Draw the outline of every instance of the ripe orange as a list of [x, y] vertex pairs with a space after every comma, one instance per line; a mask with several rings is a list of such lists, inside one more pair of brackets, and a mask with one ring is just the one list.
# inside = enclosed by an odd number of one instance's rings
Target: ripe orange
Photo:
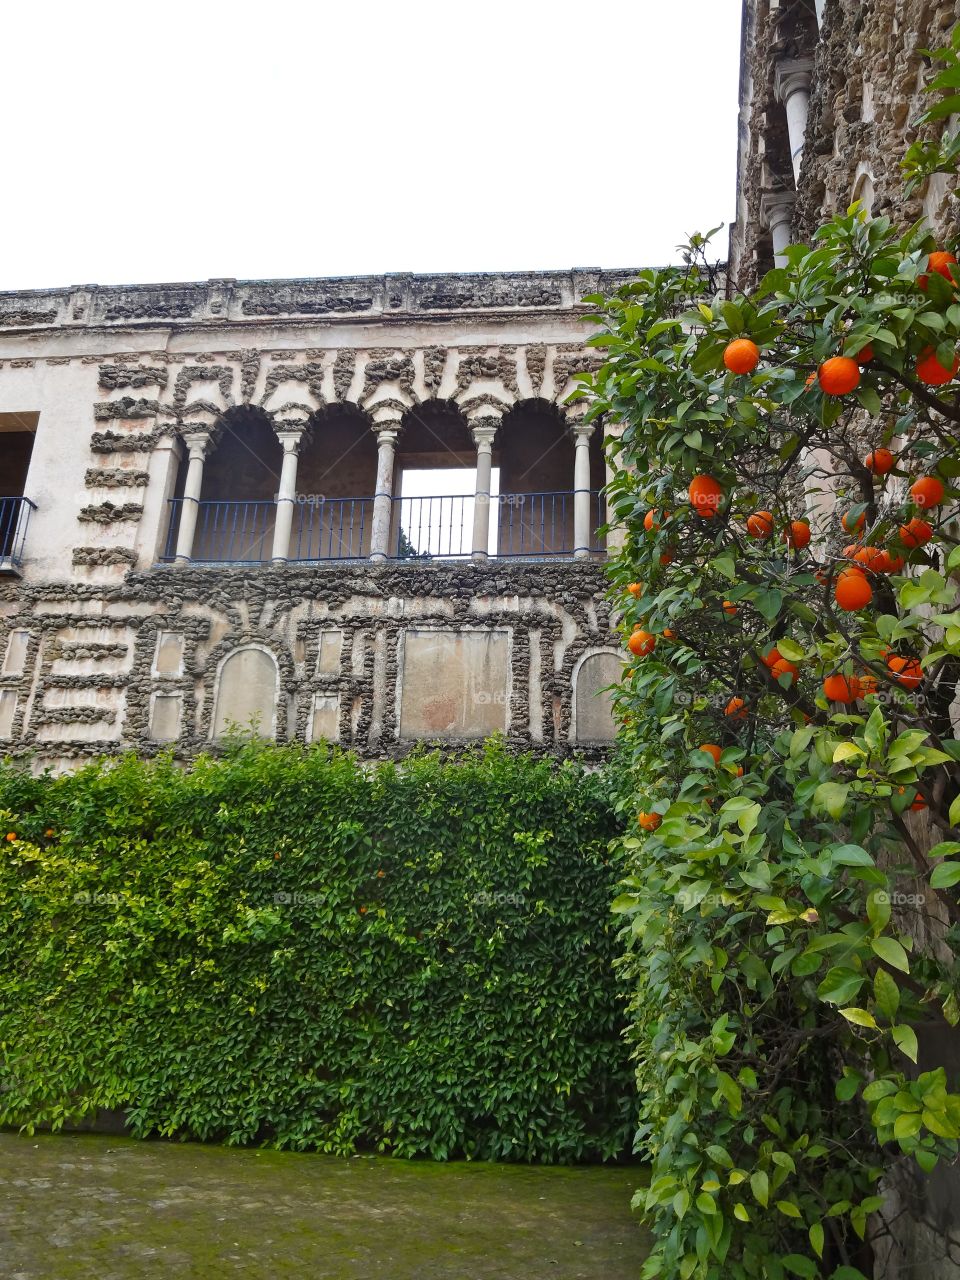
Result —
[[919, 686], [923, 678], [923, 671], [919, 660], [890, 654], [887, 659], [887, 666], [895, 680], [905, 688], [914, 689]]
[[641, 583], [634, 582], [629, 584], [625, 590], [636, 598], [642, 594], [643, 588]]
[[900, 527], [899, 532], [900, 539], [907, 549], [915, 549], [930, 541], [933, 535], [933, 530], [927, 522], [918, 517], [914, 517], [904, 525]]
[[643, 521], [644, 527], [647, 531], [658, 531], [662, 521], [669, 517], [669, 512], [664, 512], [661, 517], [654, 509], [650, 509], [646, 514]]
[[667, 628], [662, 631], [662, 636], [667, 639], [671, 639], [675, 638], [675, 633], [671, 628]]
[[732, 602], [728, 600], [724, 600], [722, 606], [724, 613], [731, 617], [735, 616], [737, 613], [737, 606]]
[[856, 677], [849, 677], [838, 674], [834, 674], [825, 678], [823, 682], [823, 689], [825, 697], [830, 701], [842, 703], [849, 703], [855, 700], [859, 695], [860, 685]]
[[898, 573], [904, 567], [905, 561], [903, 556], [899, 555], [895, 555], [884, 549], [880, 558], [875, 563], [873, 567], [877, 572], [890, 573]]
[[782, 656], [774, 645], [766, 654], [761, 655], [761, 659], [767, 667], [772, 668], [778, 662], [782, 660]]
[[864, 464], [871, 473], [877, 476], [883, 476], [889, 473], [895, 465], [896, 457], [890, 450], [884, 447], [879, 447], [868, 454], [864, 460]]
[[785, 659], [781, 659], [772, 665], [771, 669], [771, 673], [775, 679], [779, 680], [782, 676], [789, 676], [789, 681], [787, 687], [792, 687], [798, 674], [798, 667], [793, 663]]
[[741, 338], [732, 340], [726, 347], [723, 354], [723, 362], [727, 369], [737, 374], [744, 374], [752, 372], [759, 362], [760, 355], [758, 346], [750, 339]]
[[960, 354], [955, 357], [952, 368], [948, 369], [939, 363], [934, 347], [927, 347], [918, 357], [915, 370], [919, 380], [927, 385], [940, 386], [950, 382], [960, 370]]
[[659, 559], [661, 564], [665, 566], [673, 562], [673, 556], [671, 552], [668, 551], [661, 554]]
[[641, 628], [634, 631], [628, 641], [628, 647], [633, 654], [638, 657], [646, 656], [653, 652], [656, 642], [656, 637], [649, 632]]
[[722, 752], [721, 748], [715, 744], [706, 743], [700, 745], [699, 750], [705, 752], [713, 757], [715, 763], [719, 764]]
[[768, 511], [758, 511], [749, 516], [746, 522], [747, 531], [752, 536], [762, 540], [768, 539], [773, 531], [774, 523], [772, 514]]
[[945, 491], [943, 483], [935, 476], [925, 476], [917, 479], [910, 489], [910, 494], [915, 504], [920, 508], [937, 507], [943, 500]]
[[842, 552], [842, 557], [853, 560], [862, 547], [858, 541], [847, 545]]
[[784, 532], [783, 536], [788, 546], [799, 550], [805, 548], [811, 540], [811, 532], [809, 524], [805, 521], [799, 520], [793, 520]]
[[746, 705], [743, 699], [739, 697], [732, 697], [726, 706], [724, 714], [732, 719], [739, 720], [743, 720], [747, 717]]
[[723, 495], [723, 490], [719, 483], [712, 476], [700, 474], [693, 477], [688, 490], [689, 499], [697, 514], [705, 518], [711, 518], [715, 515]]
[[874, 357], [873, 345], [869, 343], [859, 351], [854, 358], [861, 367], [870, 362]]
[[841, 571], [835, 583], [834, 594], [837, 605], [846, 612], [855, 612], [865, 607], [872, 600], [873, 591], [864, 573], [858, 568], [851, 567]]
[[857, 516], [853, 516], [852, 509], [844, 513], [841, 518], [841, 525], [844, 531], [848, 533], [854, 533], [859, 532], [863, 529], [865, 522], [865, 512], [861, 511]]
[[861, 379], [861, 369], [855, 360], [845, 356], [837, 356], [825, 361], [818, 370], [818, 380], [821, 388], [826, 395], [839, 396], [847, 394], [857, 387]]
[[859, 548], [852, 557], [854, 561], [870, 571], [881, 572], [879, 566], [885, 553], [882, 548], [868, 545]]
[[927, 809], [928, 807], [927, 801], [918, 793], [909, 807], [910, 811], [918, 812]]
[[638, 813], [638, 823], [642, 829], [649, 831], [653, 831], [657, 829], [662, 822], [662, 816], [656, 813], [642, 811]]
[[[955, 284], [955, 278], [950, 271], [950, 266], [957, 263], [956, 257], [951, 253], [943, 251], [933, 251], [928, 258], [928, 270], [939, 274], [951, 284]], [[918, 286], [925, 291], [928, 287], [929, 277], [926, 273], [917, 277]]]
[[877, 693], [878, 689], [878, 682], [876, 677], [871, 674], [865, 674], [859, 678], [859, 697], [865, 697]]

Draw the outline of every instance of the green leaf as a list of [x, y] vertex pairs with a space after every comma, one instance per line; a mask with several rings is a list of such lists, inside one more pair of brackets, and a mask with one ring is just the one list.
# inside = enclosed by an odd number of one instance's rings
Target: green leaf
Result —
[[893, 1022], [900, 1004], [900, 992], [896, 982], [889, 973], [882, 969], [877, 969], [874, 978], [874, 994], [877, 1006], [887, 1019]]
[[839, 818], [845, 807], [850, 785], [831, 782], [819, 784], [813, 796], [815, 806], [824, 810], [833, 818]]
[[872, 1014], [868, 1011], [861, 1008], [853, 1007], [849, 1007], [838, 1010], [845, 1019], [853, 1024], [867, 1028], [876, 1028], [877, 1024]]
[[909, 973], [910, 969], [908, 956], [902, 945], [894, 939], [886, 936], [881, 936], [871, 940], [871, 946], [875, 954], [893, 967], [905, 973]]
[[814, 1223], [809, 1229], [809, 1238], [811, 1246], [818, 1257], [822, 1259], [825, 1239], [825, 1234], [824, 1227], [819, 1223]]
[[948, 888], [960, 882], [960, 863], [941, 862], [934, 868], [930, 877], [930, 884], [934, 889]]
[[916, 1064], [918, 1056], [918, 1043], [916, 1034], [911, 1026], [905, 1025], [899, 1025], [892, 1028], [893, 1039], [900, 1050], [912, 1061]]
[[755, 1198], [762, 1207], [767, 1207], [769, 1198], [769, 1182], [767, 1174], [762, 1171], [757, 1171], [750, 1176], [750, 1184]]

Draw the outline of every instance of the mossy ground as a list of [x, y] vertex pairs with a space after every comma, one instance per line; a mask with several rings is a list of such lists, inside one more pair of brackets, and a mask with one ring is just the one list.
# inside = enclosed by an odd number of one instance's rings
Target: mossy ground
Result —
[[350, 1159], [72, 1134], [26, 1137], [0, 1132], [0, 1274], [7, 1280], [135, 1280], [217, 1277], [308, 1277], [312, 1280], [469, 1280], [515, 1280], [553, 1276], [558, 1280], [635, 1280], [644, 1254], [643, 1240], [628, 1206], [639, 1177], [637, 1168], [565, 1168], [457, 1163], [406, 1162], [367, 1157]]

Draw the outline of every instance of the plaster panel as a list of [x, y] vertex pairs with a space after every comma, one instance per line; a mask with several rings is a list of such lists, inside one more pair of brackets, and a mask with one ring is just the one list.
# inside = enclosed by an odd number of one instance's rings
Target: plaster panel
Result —
[[510, 634], [505, 630], [473, 631], [408, 630], [403, 639], [399, 734], [401, 738], [483, 737], [507, 730], [510, 684]]

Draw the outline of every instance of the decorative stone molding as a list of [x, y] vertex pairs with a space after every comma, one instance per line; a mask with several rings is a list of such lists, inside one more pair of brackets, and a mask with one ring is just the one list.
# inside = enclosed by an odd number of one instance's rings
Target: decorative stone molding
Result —
[[131, 470], [120, 468], [88, 468], [85, 474], [85, 486], [92, 488], [120, 488], [145, 486], [149, 480], [149, 473], [145, 471]]
[[114, 504], [108, 501], [99, 504], [83, 507], [78, 514], [77, 518], [80, 522], [87, 523], [111, 524], [117, 522], [139, 521], [143, 513], [143, 506], [139, 503], [132, 503]]

